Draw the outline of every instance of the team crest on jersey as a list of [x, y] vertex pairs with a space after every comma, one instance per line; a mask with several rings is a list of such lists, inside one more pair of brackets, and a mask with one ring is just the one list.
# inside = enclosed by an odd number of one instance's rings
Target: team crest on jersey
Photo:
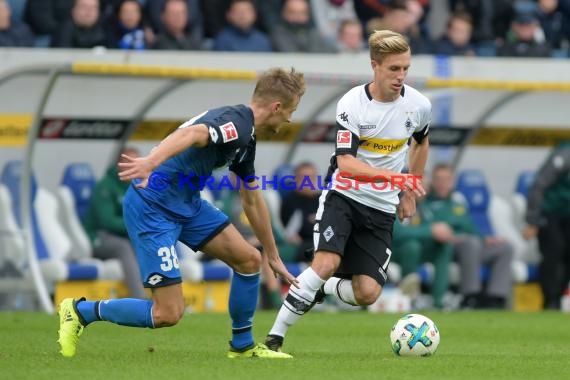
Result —
[[350, 131], [346, 130], [339, 130], [337, 133], [337, 140], [336, 138], [337, 144], [337, 148], [351, 148], [352, 144], [352, 134]]
[[224, 143], [238, 139], [238, 135], [237, 130], [233, 122], [229, 122], [219, 127], [222, 133], [222, 138]]
[[408, 117], [405, 123], [405, 127], [408, 132], [410, 132], [410, 130], [414, 127], [412, 122], [409, 117]]
[[414, 116], [414, 111], [405, 111], [406, 116], [406, 120], [404, 124], [405, 127], [408, 133], [409, 133], [414, 129], [414, 125], [412, 121], [412, 117]]

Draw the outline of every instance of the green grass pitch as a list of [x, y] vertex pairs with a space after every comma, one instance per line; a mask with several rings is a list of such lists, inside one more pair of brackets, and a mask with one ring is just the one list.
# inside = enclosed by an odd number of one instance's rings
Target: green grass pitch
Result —
[[[291, 329], [284, 348], [296, 357], [292, 360], [226, 359], [230, 321], [226, 314], [204, 314], [188, 315], [175, 327], [156, 330], [119, 327], [106, 323], [94, 324], [85, 330], [80, 340], [77, 355], [73, 358], [63, 358], [58, 354], [57, 335], [57, 317], [38, 313], [0, 313], [0, 378], [5, 379], [250, 379], [260, 380], [293, 379], [486, 379], [570, 379], [570, 315], [561, 313], [526, 313], [488, 312], [424, 313], [436, 322], [441, 333], [441, 343], [435, 356], [424, 358], [404, 358], [395, 356], [390, 349], [389, 331], [400, 315], [359, 312], [329, 313], [312, 312]], [[258, 312], [255, 319], [254, 336], [261, 341], [272, 324], [276, 312]]]

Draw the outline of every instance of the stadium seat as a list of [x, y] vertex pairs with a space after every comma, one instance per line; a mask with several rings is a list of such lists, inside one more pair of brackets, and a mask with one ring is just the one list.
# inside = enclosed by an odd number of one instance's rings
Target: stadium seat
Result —
[[524, 171], [519, 174], [515, 187], [515, 191], [509, 202], [503, 200], [499, 205], [495, 201], [490, 209], [491, 217], [499, 235], [504, 236], [507, 241], [509, 241], [514, 248], [515, 258], [526, 264], [526, 269], [519, 264], [515, 271], [516, 276], [520, 276], [525, 272], [526, 281], [532, 281], [537, 278], [530, 275], [536, 272], [536, 265], [540, 260], [537, 240], [533, 239], [529, 241], [525, 240], [522, 236], [522, 230], [525, 226], [526, 198], [534, 177], [534, 172], [530, 171]]
[[59, 213], [59, 217], [64, 229], [68, 232], [72, 247], [68, 258], [71, 260], [79, 260], [93, 256], [92, 255], [92, 248], [88, 237], [79, 219], [75, 205], [75, 200], [69, 187], [65, 186], [59, 186], [56, 191], [59, 202], [61, 206], [61, 212]]
[[525, 282], [531, 280], [530, 274], [536, 272], [531, 268], [529, 268], [528, 247], [528, 243], [522, 239], [521, 230], [515, 224], [513, 220], [513, 213], [512, 208], [504, 198], [490, 192], [484, 174], [479, 170], [464, 170], [458, 174], [457, 184], [456, 188], [464, 198], [475, 223], [480, 232], [484, 235], [497, 235], [502, 237], [513, 246], [514, 252], [514, 257], [512, 265], [513, 280], [516, 282]]
[[280, 214], [282, 199], [278, 191], [271, 189], [264, 189], [262, 193], [268, 209], [273, 227], [279, 229], [284, 235], [285, 229], [281, 221]]
[[72, 163], [65, 168], [61, 183], [56, 192], [61, 208], [61, 212], [59, 218], [64, 228], [68, 232], [72, 247], [68, 260], [83, 260], [92, 257], [92, 248], [88, 237], [82, 225], [81, 218], [88, 212], [89, 204], [93, 188], [95, 185], [95, 175], [90, 165], [86, 163]]
[[490, 202], [491, 195], [483, 173], [479, 170], [462, 170], [458, 175], [457, 180], [456, 189], [465, 199], [471, 216], [477, 228], [482, 235], [494, 235], [494, 230], [487, 213]]
[[0, 185], [0, 268], [9, 267], [15, 268], [20, 271], [24, 268], [26, 261], [26, 255], [24, 249], [24, 245], [23, 236], [12, 213], [12, 201], [8, 190], [4, 185]]
[[524, 225], [524, 219], [526, 211], [527, 200], [528, 192], [534, 180], [535, 172], [528, 170], [520, 173], [517, 179], [512, 200], [512, 204], [514, 215], [515, 221], [518, 227], [522, 228]]
[[[527, 199], [528, 193], [536, 175], [535, 171], [529, 170], [520, 172], [515, 185], [514, 193], [511, 199], [511, 203], [513, 222], [519, 232], [525, 227], [525, 217], [527, 205]], [[522, 241], [524, 245], [522, 256], [527, 263], [529, 263], [529, 280], [535, 280], [537, 277], [537, 266], [541, 257], [538, 246], [538, 242], [536, 238], [527, 241], [522, 239], [519, 233], [519, 237]]]
[[525, 225], [525, 217], [527, 205], [527, 201], [528, 193], [533, 182], [535, 176], [535, 172], [530, 170], [526, 171], [523, 171], [518, 175], [513, 194], [511, 200], [511, 206], [513, 210], [513, 217], [517, 228], [522, 229]]
[[[106, 278], [113, 279], [122, 276], [119, 263], [114, 260], [103, 262], [93, 259], [89, 259], [82, 262], [68, 262], [72, 245], [69, 237], [61, 225], [58, 216], [60, 212], [59, 204], [56, 197], [46, 189], [38, 187], [34, 176], [32, 176], [31, 185], [31, 218], [35, 250], [43, 274], [46, 281], [51, 282], [70, 280]], [[22, 165], [21, 161], [9, 161], [5, 166], [2, 172], [0, 181], [5, 187], [10, 200], [10, 207], [17, 225], [21, 228], [20, 189], [20, 184]]]
[[64, 171], [61, 182], [61, 186], [68, 188], [73, 198], [74, 206], [81, 222], [84, 220], [89, 208], [89, 204], [92, 192], [96, 182], [96, 177], [93, 170], [89, 164], [85, 163], [72, 163], [67, 166]]

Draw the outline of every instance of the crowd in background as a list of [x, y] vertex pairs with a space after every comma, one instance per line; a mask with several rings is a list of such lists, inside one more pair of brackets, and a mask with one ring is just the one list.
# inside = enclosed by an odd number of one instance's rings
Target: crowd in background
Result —
[[29, 47], [90, 48], [101, 46], [111, 49], [213, 50], [220, 51], [265, 52], [346, 53], [363, 51], [366, 47], [366, 36], [375, 29], [390, 29], [408, 36], [414, 54], [432, 54], [469, 56], [568, 57], [570, 41], [570, 0], [216, 0], [0, 0], [0, 46]]

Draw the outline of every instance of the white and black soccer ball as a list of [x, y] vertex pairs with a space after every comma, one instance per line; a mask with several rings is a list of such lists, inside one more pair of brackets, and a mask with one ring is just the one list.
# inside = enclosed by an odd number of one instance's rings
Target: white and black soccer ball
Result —
[[426, 316], [419, 314], [408, 314], [398, 320], [391, 330], [390, 337], [392, 349], [395, 354], [401, 356], [429, 356], [434, 354], [438, 347], [440, 340], [440, 333], [434, 322]]

